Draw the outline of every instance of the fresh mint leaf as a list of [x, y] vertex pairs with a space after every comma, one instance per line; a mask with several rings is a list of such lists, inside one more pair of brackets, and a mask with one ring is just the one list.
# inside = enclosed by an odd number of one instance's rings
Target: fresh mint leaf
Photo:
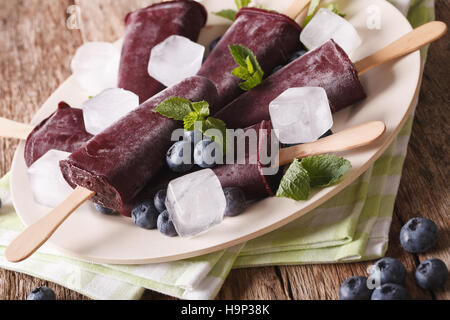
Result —
[[300, 160], [295, 159], [291, 164], [281, 180], [276, 196], [281, 197], [289, 198], [298, 201], [303, 200], [307, 200], [309, 195], [310, 189], [310, 179], [307, 171], [302, 166]]
[[224, 18], [229, 20], [234, 21], [236, 17], [237, 11], [236, 11], [232, 9], [227, 9], [216, 12], [213, 12], [213, 14]]
[[318, 9], [320, 4], [320, 0], [311, 0], [311, 1], [308, 12], [303, 25], [303, 28], [308, 24], [315, 14]]
[[160, 114], [172, 119], [182, 121], [192, 110], [191, 102], [187, 99], [178, 97], [171, 97], [161, 102], [153, 111]]
[[302, 159], [300, 165], [307, 171], [310, 178], [310, 183], [311, 187], [326, 187], [334, 184], [338, 182], [347, 171], [352, 167], [350, 162], [348, 160], [329, 154], [322, 155], [307, 157]]
[[209, 104], [209, 103], [205, 101], [202, 101], [198, 102], [194, 102], [193, 101], [192, 106], [195, 112], [197, 112], [200, 117], [206, 117], [210, 115]]
[[255, 73], [249, 78], [244, 82], [241, 82], [239, 85], [242, 90], [247, 91], [255, 87], [261, 83], [262, 82], [263, 74], [258, 71], [258, 72]]
[[235, 68], [232, 72], [233, 75], [245, 81], [240, 84], [241, 89], [247, 91], [255, 87], [261, 83], [264, 75], [264, 73], [256, 57], [250, 49], [244, 46], [240, 45], [230, 45], [229, 48], [232, 55], [239, 67]]
[[239, 11], [241, 8], [246, 7], [250, 4], [251, 0], [235, 0], [236, 7], [237, 7]]
[[[205, 135], [210, 137], [211, 138], [212, 138], [221, 145], [222, 145], [224, 153], [226, 152], [226, 126], [225, 122], [219, 119], [211, 117], [208, 117], [204, 123], [203, 126], [203, 131]], [[215, 129], [221, 132], [221, 136], [215, 136], [209, 132], [207, 131], [210, 129]]]
[[232, 72], [233, 75], [239, 78], [243, 79], [247, 79], [251, 77], [252, 76], [246, 68], [242, 67], [236, 67]]
[[190, 131], [194, 130], [194, 124], [195, 122], [200, 120], [199, 115], [197, 112], [191, 112], [185, 116], [183, 120], [184, 124], [184, 128], [186, 131]]

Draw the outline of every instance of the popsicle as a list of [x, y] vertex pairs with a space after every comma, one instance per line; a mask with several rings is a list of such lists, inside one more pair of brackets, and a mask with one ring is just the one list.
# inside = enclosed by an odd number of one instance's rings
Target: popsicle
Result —
[[285, 64], [292, 53], [300, 49], [301, 45], [299, 39], [301, 28], [295, 21], [285, 15], [257, 8], [246, 8], [241, 9], [236, 15], [236, 19], [232, 25], [227, 31], [214, 49], [204, 63], [198, 74], [206, 77], [214, 82], [218, 90], [221, 105], [224, 105], [230, 102], [238, 96], [243, 93], [239, 86], [240, 79], [231, 74], [232, 71], [237, 65], [229, 51], [229, 45], [233, 45], [237, 44], [245, 46], [252, 50], [265, 73], [268, 74], [277, 66]]
[[81, 109], [71, 108], [66, 102], [60, 102], [56, 111], [51, 116], [44, 120], [31, 131], [26, 141], [24, 156], [28, 167], [48, 151], [54, 149], [61, 151], [72, 152], [79, 148], [93, 136], [85, 131], [84, 121]]
[[[266, 163], [262, 156], [271, 154], [272, 125], [270, 121], [264, 121], [243, 130], [245, 131], [255, 130], [257, 137], [257, 144], [256, 155], [251, 153], [249, 146], [249, 139], [245, 139], [245, 163], [239, 164], [235, 161], [231, 164], [218, 165], [212, 169], [218, 178], [223, 188], [230, 187], [240, 187], [245, 194], [247, 200], [256, 200], [271, 196], [275, 194], [283, 174], [282, 170], [266, 171], [270, 166], [276, 165], [276, 163]], [[378, 121], [373, 121], [338, 132], [314, 142], [280, 149], [274, 152], [273, 157], [278, 156], [280, 166], [290, 163], [292, 159], [332, 152], [338, 152], [357, 148], [371, 143], [380, 137], [385, 131], [385, 123]], [[123, 216], [130, 216], [133, 208], [140, 201], [153, 198], [158, 191], [166, 188], [170, 181], [180, 176], [170, 171], [166, 170], [160, 172], [158, 176], [154, 179], [141, 191], [137, 197], [130, 202], [125, 204], [119, 211]], [[235, 148], [238, 146], [235, 141]]]
[[[245, 152], [244, 164], [239, 164], [234, 161], [234, 164], [226, 164], [217, 166], [212, 169], [218, 177], [223, 188], [232, 186], [239, 187], [245, 192], [247, 199], [258, 199], [274, 195], [281, 177], [279, 174], [272, 176], [264, 176], [261, 171], [262, 165], [255, 156], [251, 162], [250, 160], [249, 149], [249, 139], [245, 139]], [[157, 191], [166, 188], [170, 181], [180, 176], [179, 175], [167, 169], [160, 172], [133, 200], [125, 204], [119, 211], [123, 216], [130, 216], [133, 208], [140, 201], [153, 198]], [[255, 130], [257, 137], [257, 145], [259, 149], [266, 145], [270, 148], [271, 131], [272, 127], [270, 121], [264, 121], [244, 129], [244, 132], [251, 130]], [[235, 155], [237, 155], [237, 141], [235, 138]], [[261, 129], [268, 131], [259, 131]]]
[[306, 86], [313, 87], [321, 87], [326, 90], [332, 112], [336, 112], [365, 98], [366, 94], [359, 80], [357, 71], [346, 54], [332, 39], [328, 42], [300, 57], [266, 79], [258, 86], [238, 97], [215, 115], [226, 123], [228, 128], [241, 128], [249, 126], [260, 121], [270, 119], [269, 104], [282, 93], [289, 88]]
[[217, 91], [214, 84], [204, 77], [195, 76], [187, 79], [157, 94], [101, 133], [97, 135], [81, 148], [72, 153], [68, 159], [61, 162], [61, 170], [66, 180], [72, 187], [80, 186], [96, 192], [93, 200], [102, 206], [113, 209], [120, 209], [126, 203], [132, 200], [158, 172], [164, 166], [164, 155], [172, 143], [171, 138], [173, 131], [181, 126], [181, 122], [167, 118], [152, 111], [158, 104], [170, 97], [181, 97], [194, 101], [206, 100], [210, 103], [212, 113], [217, 112]]
[[193, 41], [197, 41], [200, 31], [206, 23], [207, 13], [202, 4], [192, 0], [183, 0], [158, 3], [152, 5], [148, 7], [131, 12], [125, 18], [126, 27], [119, 70], [119, 74], [118, 87], [134, 92], [139, 96], [141, 104], [149, 98], [165, 88], [161, 83], [149, 76], [147, 70], [151, 49], [156, 45], [171, 35], [180, 35], [190, 39]]

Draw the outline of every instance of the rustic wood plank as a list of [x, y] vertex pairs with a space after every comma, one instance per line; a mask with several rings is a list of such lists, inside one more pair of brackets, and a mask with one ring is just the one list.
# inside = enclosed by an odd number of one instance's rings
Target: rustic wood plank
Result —
[[113, 0], [75, 0], [75, 3], [80, 6], [81, 18], [82, 23], [81, 28], [83, 39], [85, 41], [108, 41], [112, 42], [122, 37], [124, 30], [124, 17], [129, 12], [149, 5], [155, 2], [160, 2], [155, 0], [129, 0], [125, 1]]

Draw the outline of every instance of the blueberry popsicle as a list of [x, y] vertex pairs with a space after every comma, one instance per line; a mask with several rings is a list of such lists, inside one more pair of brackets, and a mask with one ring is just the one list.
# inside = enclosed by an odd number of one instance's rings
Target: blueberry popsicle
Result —
[[229, 46], [239, 44], [247, 47], [252, 50], [265, 73], [267, 74], [277, 66], [285, 64], [292, 53], [300, 49], [301, 45], [299, 39], [301, 28], [296, 22], [285, 15], [257, 8], [243, 8], [236, 14], [236, 20], [224, 35], [209, 56], [203, 65], [198, 74], [206, 77], [214, 82], [218, 90], [221, 105], [225, 105], [233, 100], [243, 92], [239, 86], [240, 79], [231, 74], [232, 71], [237, 65], [230, 53]]
[[153, 111], [154, 108], [169, 97], [181, 97], [194, 101], [206, 100], [210, 104], [212, 113], [217, 111], [217, 91], [214, 84], [204, 77], [195, 76], [187, 79], [174, 86], [170, 87], [149, 99], [127, 115], [93, 138], [81, 148], [72, 153], [68, 159], [61, 162], [61, 170], [66, 180], [72, 187], [79, 186], [97, 192], [93, 199], [97, 203], [105, 207], [118, 210], [126, 203], [132, 200], [158, 172], [164, 166], [164, 156], [171, 144], [171, 136], [174, 130], [180, 128], [181, 122], [167, 118]]
[[26, 141], [24, 156], [28, 167], [48, 151], [54, 149], [61, 151], [72, 152], [79, 148], [93, 136], [85, 130], [83, 115], [81, 109], [71, 108], [66, 102], [60, 102], [56, 111], [49, 117], [36, 126], [29, 135]]
[[270, 118], [269, 109], [269, 104], [287, 89], [297, 87], [322, 87], [326, 91], [332, 112], [336, 112], [365, 98], [366, 94], [359, 80], [356, 69], [346, 54], [332, 39], [321, 46], [300, 57], [266, 79], [258, 86], [238, 97], [218, 113], [216, 117], [222, 119], [227, 124], [227, 128], [243, 128]]
[[[272, 124], [268, 121], [262, 121], [262, 122], [247, 128], [243, 132], [253, 130], [257, 136], [258, 156], [250, 155], [249, 139], [245, 139], [245, 160], [243, 164], [239, 164], [235, 160], [233, 164], [226, 164], [217, 166], [212, 169], [217, 176], [223, 188], [228, 187], [238, 187], [243, 190], [248, 200], [259, 199], [274, 195], [281, 178], [281, 170], [278, 170], [277, 174], [273, 175], [265, 175], [262, 170], [264, 166], [260, 160], [259, 156], [263, 151], [262, 147], [268, 147], [267, 154], [270, 154]], [[132, 201], [125, 203], [123, 207], [118, 210], [123, 216], [130, 216], [134, 206], [141, 201], [147, 199], [153, 199], [154, 195], [160, 190], [166, 188], [170, 181], [180, 176], [167, 169], [160, 171], [160, 172]], [[235, 140], [235, 149], [237, 148], [237, 140]], [[234, 154], [237, 155], [237, 149]]]
[[151, 49], [171, 35], [180, 35], [188, 38], [193, 41], [197, 41], [200, 31], [206, 23], [207, 13], [204, 7], [196, 1], [188, 0], [181, 1], [173, 1], [154, 4], [146, 8], [140, 9], [130, 13], [125, 17], [126, 28], [120, 63], [119, 74], [118, 87], [134, 92], [139, 96], [141, 104], [149, 98], [165, 88], [162, 84], [148, 75], [147, 67], [149, 60]]

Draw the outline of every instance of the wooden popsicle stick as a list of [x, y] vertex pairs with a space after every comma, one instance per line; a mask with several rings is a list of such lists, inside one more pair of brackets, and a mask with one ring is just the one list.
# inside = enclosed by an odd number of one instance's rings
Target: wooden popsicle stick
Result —
[[409, 54], [434, 41], [443, 36], [447, 32], [447, 27], [445, 23], [438, 21], [432, 21], [421, 26], [413, 30], [387, 46], [371, 55], [355, 63], [355, 67], [359, 75], [361, 75], [381, 64]]
[[334, 152], [346, 151], [367, 145], [373, 142], [383, 135], [386, 129], [385, 124], [381, 121], [373, 121], [349, 128], [314, 142], [281, 149], [279, 156], [279, 166], [290, 163], [294, 159]]
[[23, 140], [26, 140], [28, 136], [34, 128], [33, 126], [26, 124], [20, 123], [15, 121], [0, 117], [0, 137], [11, 138], [15, 138]]
[[78, 186], [69, 197], [65, 199], [62, 203], [36, 222], [28, 227], [16, 238], [8, 246], [5, 251], [5, 255], [8, 261], [13, 262], [19, 262], [25, 260], [44, 244], [64, 221], [81, 205], [93, 196], [96, 193]]
[[294, 20], [310, 5], [311, 0], [295, 0], [292, 4], [284, 13], [287, 16]]

